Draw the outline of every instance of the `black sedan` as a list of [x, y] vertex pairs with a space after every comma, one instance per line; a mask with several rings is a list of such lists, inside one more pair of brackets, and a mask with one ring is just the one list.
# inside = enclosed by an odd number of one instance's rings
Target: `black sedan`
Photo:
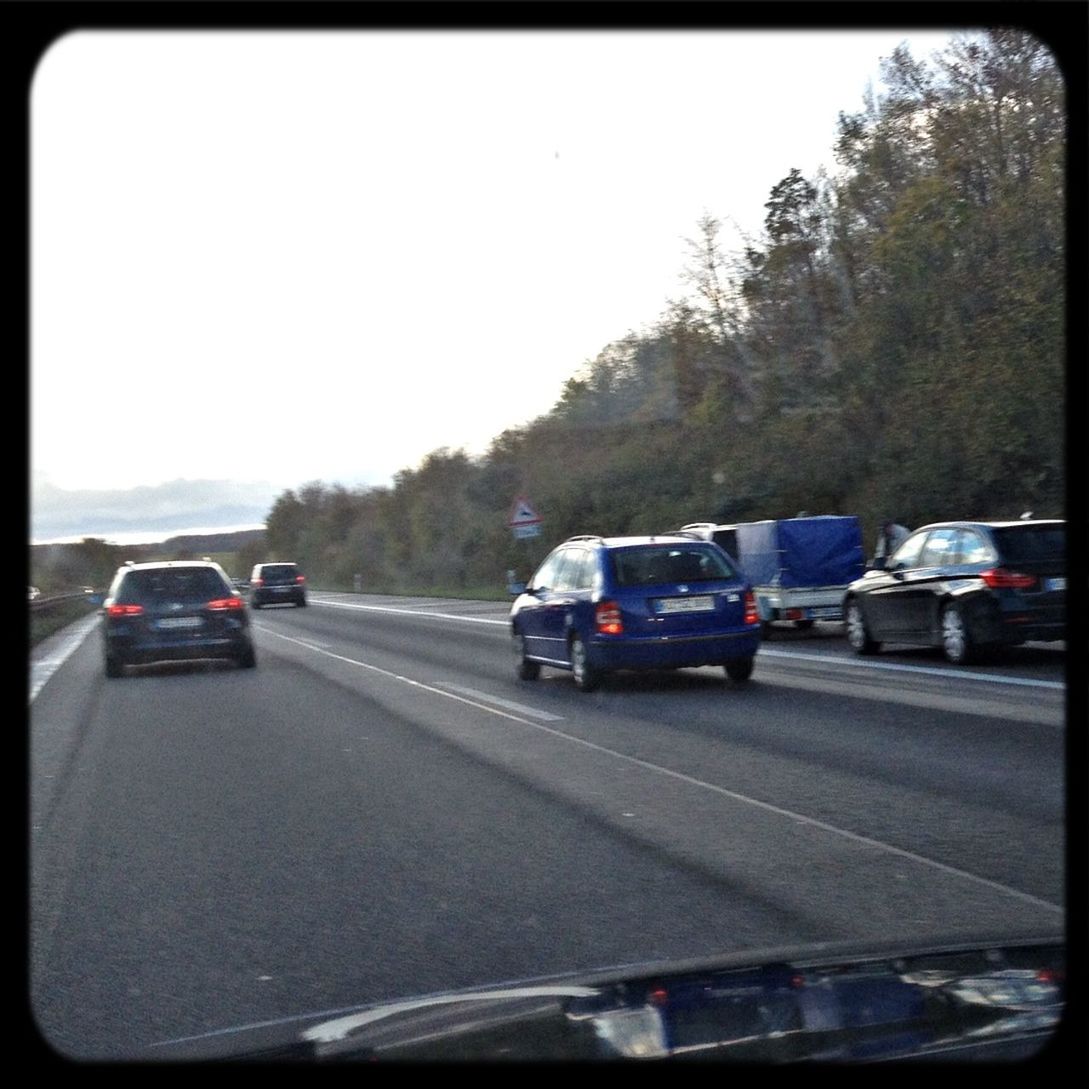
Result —
[[993, 648], [1030, 641], [1058, 641], [1066, 638], [1066, 579], [1065, 524], [1062, 520], [1026, 520], [1010, 522], [957, 521], [928, 525], [912, 533], [888, 559], [848, 586], [843, 600], [847, 639], [858, 654], [876, 653], [883, 642], [941, 647], [949, 662], [964, 663], [984, 657]]

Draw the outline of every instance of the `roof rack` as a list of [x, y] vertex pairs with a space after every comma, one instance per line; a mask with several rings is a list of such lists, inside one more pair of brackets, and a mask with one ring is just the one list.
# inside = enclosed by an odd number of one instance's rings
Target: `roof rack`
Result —
[[567, 542], [580, 541], [599, 541], [605, 539], [599, 535], [593, 534], [583, 534], [581, 535], [575, 535], [567, 538]]
[[684, 530], [691, 530], [717, 526], [718, 523], [705, 521], [703, 522], [699, 522], [689, 523], [680, 528]]

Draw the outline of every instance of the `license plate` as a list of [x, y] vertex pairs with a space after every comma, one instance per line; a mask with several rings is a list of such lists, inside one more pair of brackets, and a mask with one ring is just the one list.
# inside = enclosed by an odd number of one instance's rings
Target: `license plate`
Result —
[[659, 614], [669, 614], [708, 611], [714, 611], [714, 599], [710, 594], [689, 597], [658, 599], [655, 603], [655, 611]]
[[1045, 585], [1047, 590], [1052, 591], [1066, 591], [1066, 577], [1047, 578]]
[[813, 618], [837, 618], [841, 616], [841, 610], [837, 607], [815, 607], [809, 610]]
[[292, 588], [288, 586], [273, 586], [272, 589], [274, 593], [284, 593], [289, 591]]
[[158, 621], [157, 627], [160, 629], [191, 629], [200, 627], [204, 621], [199, 617], [177, 617], [175, 618], [165, 618]]

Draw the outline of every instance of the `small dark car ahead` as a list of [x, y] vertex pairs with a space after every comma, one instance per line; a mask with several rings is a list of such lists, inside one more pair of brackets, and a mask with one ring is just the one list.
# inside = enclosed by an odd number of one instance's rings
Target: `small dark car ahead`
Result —
[[293, 604], [298, 607], [305, 607], [307, 602], [305, 577], [299, 569], [297, 564], [290, 562], [268, 562], [254, 566], [250, 578], [250, 604], [256, 609], [269, 604]]
[[217, 563], [202, 561], [176, 561], [125, 565], [117, 571], [104, 602], [102, 627], [105, 672], [108, 678], [122, 677], [125, 666], [173, 660], [231, 658], [244, 668], [251, 668], [257, 664], [245, 602]]
[[996, 647], [1033, 641], [1058, 641], [1066, 638], [1066, 574], [1065, 523], [1060, 520], [1026, 520], [1011, 522], [947, 522], [925, 526], [911, 534], [878, 570], [871, 570], [848, 587], [843, 601], [847, 638], [857, 653], [875, 653], [883, 642], [941, 647], [949, 662], [964, 663], [979, 659]]
[[721, 664], [730, 680], [741, 683], [750, 677], [760, 639], [760, 622], [752, 590], [729, 556], [714, 543], [673, 535], [654, 537], [605, 538], [589, 536], [573, 537], [552, 551], [513, 603], [510, 618], [517, 674], [523, 680], [537, 679], [542, 664], [571, 671], [580, 690], [593, 691], [606, 673], [617, 670], [658, 670]]

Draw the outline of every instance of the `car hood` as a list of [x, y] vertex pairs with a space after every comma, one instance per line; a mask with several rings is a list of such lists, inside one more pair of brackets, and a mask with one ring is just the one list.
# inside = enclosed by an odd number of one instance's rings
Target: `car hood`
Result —
[[748, 1062], [865, 1061], [912, 1058], [985, 1060], [1026, 1058], [1047, 1046], [1062, 1018], [1065, 990], [1065, 942], [1059, 934], [1037, 936], [978, 938], [876, 946], [841, 943], [772, 949], [698, 960], [641, 964], [314, 1013], [155, 1043], [142, 1057], [163, 1061], [244, 1059], [264, 1061], [411, 1060], [587, 1060], [680, 1057], [715, 1058]]

